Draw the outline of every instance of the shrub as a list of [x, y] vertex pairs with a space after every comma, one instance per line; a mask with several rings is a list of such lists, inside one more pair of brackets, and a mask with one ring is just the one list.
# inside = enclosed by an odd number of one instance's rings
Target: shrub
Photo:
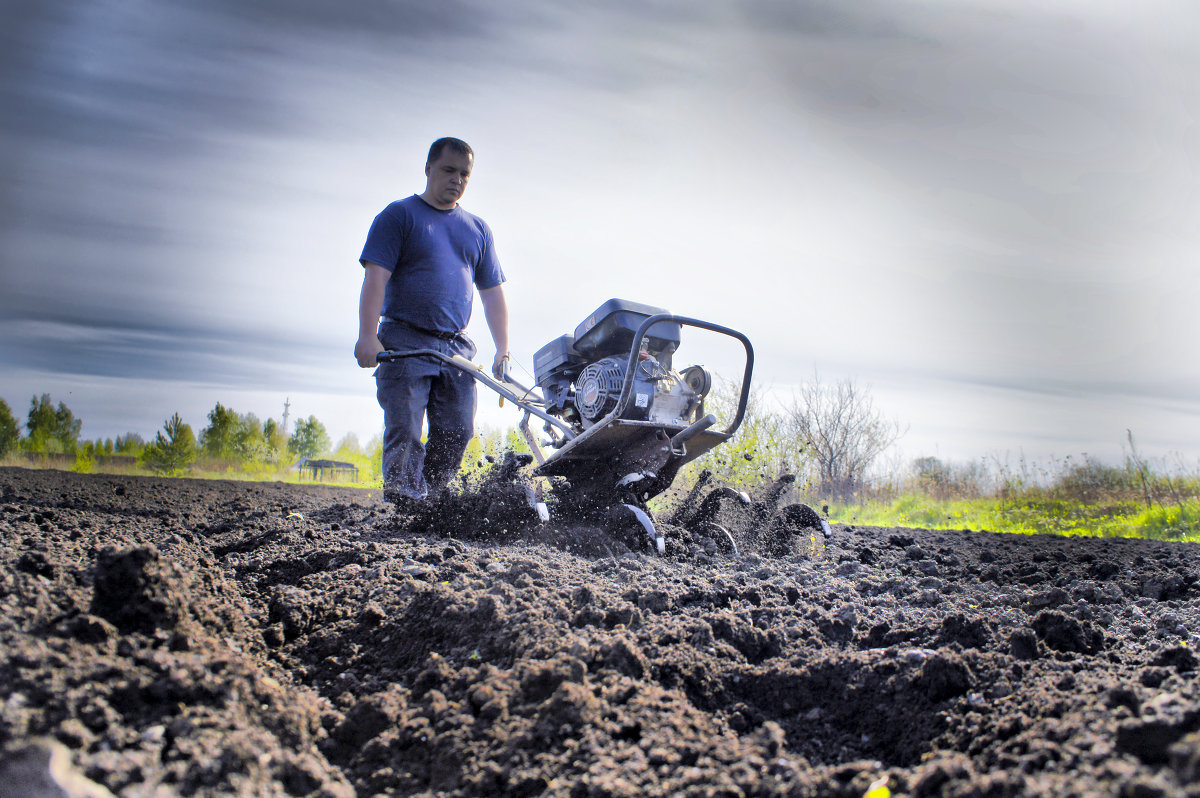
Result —
[[93, 443], [87, 442], [76, 451], [74, 464], [72, 470], [78, 473], [92, 473], [95, 469], [96, 464], [95, 453], [95, 447]]
[[790, 424], [796, 438], [807, 443], [819, 469], [819, 491], [823, 495], [846, 500], [864, 486], [867, 473], [873, 462], [901, 436], [904, 431], [898, 421], [886, 419], [875, 407], [869, 392], [850, 379], [844, 379], [832, 385], [822, 383], [815, 372], [813, 380], [801, 387], [789, 410]]
[[1116, 500], [1132, 495], [1137, 495], [1136, 476], [1127, 468], [1119, 468], [1106, 465], [1086, 455], [1081, 463], [1072, 463], [1071, 458], [1067, 458], [1065, 471], [1054, 482], [1051, 489], [1066, 498], [1087, 503], [1097, 503]]
[[175, 476], [186, 472], [195, 461], [198, 454], [198, 448], [195, 436], [190, 426], [183, 422], [177, 412], [164, 423], [163, 430], [159, 431], [155, 440], [144, 448], [139, 461], [144, 467], [161, 474]]

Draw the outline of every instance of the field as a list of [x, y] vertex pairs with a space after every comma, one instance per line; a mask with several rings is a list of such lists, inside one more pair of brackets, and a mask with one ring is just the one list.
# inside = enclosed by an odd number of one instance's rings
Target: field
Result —
[[1200, 548], [1188, 543], [836, 525], [828, 545], [778, 558], [698, 553], [682, 559], [659, 559], [586, 544], [582, 530], [544, 530], [538, 542], [504, 539], [483, 519], [448, 515], [414, 524], [397, 518], [374, 491], [323, 486], [96, 475], [0, 468], [0, 739], [4, 789], [20, 794], [52, 768], [84, 795], [447, 796], [990, 796], [1027, 795], [1200, 796]]

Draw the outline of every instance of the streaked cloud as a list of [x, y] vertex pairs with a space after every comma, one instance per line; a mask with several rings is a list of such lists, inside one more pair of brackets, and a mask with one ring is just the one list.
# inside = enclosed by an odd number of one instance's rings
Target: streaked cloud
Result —
[[[814, 368], [891, 386], [922, 447], [937, 438], [946, 411], [931, 415], [902, 384], [956, 385], [956, 395], [1042, 397], [1056, 413], [1029, 418], [1035, 399], [1001, 402], [979, 423], [1007, 431], [1045, 429], [1066, 448], [1096, 436], [1118, 446], [1094, 415], [1059, 411], [1074, 397], [1099, 413], [1110, 396], [1113, 413], [1197, 406], [1200, 371], [1179, 347], [1198, 338], [1197, 126], [1198, 12], [1188, 3], [1156, 0], [1135, 10], [1078, 3], [723, 3], [383, 2], [99, 0], [15, 5], [0, 38], [0, 365], [21, 376], [21, 394], [43, 379], [120, 380], [349, 395], [371, 391], [366, 375], [348, 364], [359, 278], [355, 259], [369, 220], [387, 201], [420, 189], [423, 151], [437, 135], [462, 135], [480, 155], [466, 205], [492, 222], [511, 279], [515, 351], [531, 352], [611, 295], [625, 295], [747, 329], [756, 342], [763, 384], [794, 384]], [[1156, 446], [1200, 449], [1200, 439], [1155, 439]]]

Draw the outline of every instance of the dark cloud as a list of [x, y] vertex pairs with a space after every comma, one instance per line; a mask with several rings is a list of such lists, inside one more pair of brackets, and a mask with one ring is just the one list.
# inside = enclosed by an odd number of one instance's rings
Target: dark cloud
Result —
[[112, 377], [123, 379], [189, 383], [194, 382], [231, 385], [247, 390], [287, 385], [296, 390], [328, 391], [332, 388], [320, 378], [320, 368], [335, 354], [329, 342], [302, 340], [294, 331], [274, 330], [251, 336], [232, 331], [224, 334], [213, 329], [173, 325], [99, 323], [95, 321], [84, 323], [68, 319], [40, 319], [36, 321], [7, 321], [0, 325], [0, 335], [6, 343], [0, 347], [0, 361], [12, 370], [27, 369], [53, 374]]
[[519, 13], [493, 4], [442, 0], [433, 4], [416, 0], [357, 0], [351, 3], [330, 3], [323, 0], [262, 0], [250, 3], [233, 0], [214, 0], [205, 6], [222, 17], [236, 23], [244, 23], [255, 28], [257, 33], [269, 35], [282, 29], [330, 34], [367, 32], [402, 40], [464, 40], [484, 38], [493, 30], [498, 18]]
[[[795, 2], [791, 0], [766, 0], [762, 2], [736, 4], [735, 11], [751, 29], [764, 34], [821, 38], [827, 40], [850, 39], [889, 40], [914, 38], [913, 34], [903, 29], [899, 21], [903, 15], [896, 13], [897, 5], [893, 3], [863, 2], [843, 3]], [[907, 7], [904, 13], [915, 10]]]
[[[216, 0], [208, 3], [96, 2], [20, 4], [0, 31], [0, 95], [5, 107], [0, 134], [9, 139], [35, 139], [44, 146], [118, 144], [150, 156], [204, 145], [213, 130], [285, 131], [297, 123], [293, 108], [281, 100], [281, 88], [291, 80], [294, 66], [308, 58], [326, 58], [332, 48], [392, 50], [400, 63], [414, 56], [428, 57], [431, 75], [441, 65], [455, 62], [496, 31], [491, 7], [452, 2], [427, 3], [370, 1], [348, 3]], [[397, 81], [424, 80], [428, 75], [396, 74]]]
[[[1195, 106], [1183, 93], [1186, 52], [1162, 55], [1143, 39], [1049, 6], [929, 3], [621, 0], [600, 4], [308, 0], [9, 0], [0, 38], [0, 366], [135, 379], [225, 382], [231, 385], [317, 384], [308, 371], [349, 357], [295, 318], [330, 310], [318, 302], [295, 309], [301, 290], [284, 297], [270, 282], [304, 279], [308, 227], [330, 224], [323, 213], [358, 202], [358, 183], [337, 174], [386, 169], [376, 152], [450, 119], [488, 135], [519, 167], [559, 146], [589, 176], [600, 159], [611, 176], [654, 177], [671, 203], [695, 199], [669, 192], [683, 174], [700, 196], [736, 181], [745, 145], [797, 147], [770, 181], [782, 208], [844, 204], [845, 229], [865, 239], [876, 233], [857, 196], [882, 219], [880, 264], [904, 260], [914, 279], [902, 312], [864, 322], [896, 327], [878, 359], [901, 364], [913, 377], [959, 379], [988, 390], [1027, 390], [1062, 397], [1110, 390], [1179, 397], [1167, 383], [1071, 360], [1096, 334], [1096, 352], [1116, 348], [1148, 323], [1111, 277], [1122, 252], [1138, 252], [1145, 239], [1134, 225], [1164, 216], [1165, 181], [1180, 173], [1152, 160], [1180, 149], [1169, 126]], [[910, 289], [895, 273], [879, 271], [857, 297], [822, 297], [820, 318], [834, 320], [838, 304]], [[551, 189], [570, 193], [583, 226], [615, 212], [591, 204], [569, 168]], [[798, 243], [773, 258], [851, 258]], [[647, 166], [644, 141], [671, 141], [665, 164]], [[602, 275], [601, 286], [619, 277], [585, 255], [570, 267]], [[787, 237], [804, 238], [805, 220], [785, 220]], [[722, 214], [733, 233], [743, 211], [731, 204]], [[537, 222], [514, 217], [526, 236], [541, 236]], [[545, 191], [551, 180], [535, 174], [529, 185]], [[574, 258], [581, 254], [569, 242], [553, 243]], [[839, 357], [866, 344], [840, 343]], [[299, 204], [326, 190], [333, 199]], [[1161, 229], [1184, 238], [1169, 219]]]

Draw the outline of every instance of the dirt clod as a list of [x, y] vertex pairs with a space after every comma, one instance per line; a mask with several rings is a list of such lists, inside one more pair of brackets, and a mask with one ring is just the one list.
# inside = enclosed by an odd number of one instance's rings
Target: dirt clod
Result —
[[633, 551], [597, 525], [530, 524], [489, 496], [443, 497], [436, 507], [399, 516], [373, 491], [297, 485], [151, 479], [0, 468], [0, 771], [46, 777], [50, 754], [79, 787], [98, 795], [299, 796], [861, 796], [883, 784], [892, 796], [1145, 795], [1200, 796], [1200, 548], [1183, 544], [837, 526], [824, 546], [778, 550], [715, 546], [711, 536], [669, 547], [666, 559]]

